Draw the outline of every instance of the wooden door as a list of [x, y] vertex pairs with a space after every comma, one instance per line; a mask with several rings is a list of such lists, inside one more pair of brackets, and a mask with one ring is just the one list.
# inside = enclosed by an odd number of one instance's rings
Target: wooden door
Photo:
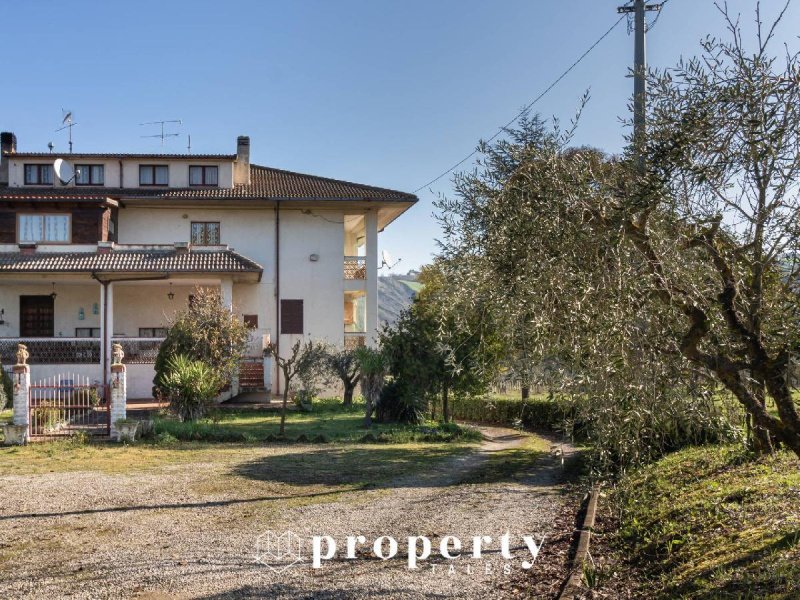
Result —
[[20, 296], [20, 337], [54, 337], [54, 299], [49, 295], [43, 296]]

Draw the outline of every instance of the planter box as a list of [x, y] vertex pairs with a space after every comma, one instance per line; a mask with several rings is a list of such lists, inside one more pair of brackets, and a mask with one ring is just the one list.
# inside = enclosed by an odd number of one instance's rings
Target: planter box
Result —
[[138, 429], [140, 424], [138, 420], [137, 422], [115, 423], [114, 427], [116, 434], [115, 439], [119, 442], [127, 442], [134, 443]]
[[26, 445], [28, 441], [28, 425], [22, 425], [6, 424], [3, 426], [4, 432], [4, 445], [10, 446], [11, 445]]

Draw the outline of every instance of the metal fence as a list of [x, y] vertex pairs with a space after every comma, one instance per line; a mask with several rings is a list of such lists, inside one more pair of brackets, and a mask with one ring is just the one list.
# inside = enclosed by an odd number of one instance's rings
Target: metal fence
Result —
[[46, 378], [30, 386], [29, 393], [29, 434], [33, 437], [43, 437], [69, 435], [80, 432], [92, 435], [110, 435], [110, 415], [105, 386], [84, 376], [73, 374], [62, 374]]

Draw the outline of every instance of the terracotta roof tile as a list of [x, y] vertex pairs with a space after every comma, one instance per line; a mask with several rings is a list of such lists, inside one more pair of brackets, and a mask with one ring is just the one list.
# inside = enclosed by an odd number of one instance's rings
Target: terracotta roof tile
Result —
[[251, 165], [251, 183], [227, 188], [128, 188], [105, 187], [101, 188], [71, 187], [45, 188], [0, 188], [0, 200], [44, 199], [51, 200], [96, 200], [106, 198], [149, 198], [215, 200], [238, 199], [252, 200], [313, 201], [380, 201], [412, 203], [418, 200], [415, 195], [394, 190], [256, 165]]
[[173, 249], [119, 250], [115, 249], [106, 253], [96, 252], [38, 252], [27, 254], [16, 252], [0, 252], [0, 273], [63, 272], [119, 272], [142, 273], [162, 272], [177, 273], [181, 272], [260, 273], [264, 270], [259, 264], [229, 249], [199, 250], [194, 248], [183, 252]]

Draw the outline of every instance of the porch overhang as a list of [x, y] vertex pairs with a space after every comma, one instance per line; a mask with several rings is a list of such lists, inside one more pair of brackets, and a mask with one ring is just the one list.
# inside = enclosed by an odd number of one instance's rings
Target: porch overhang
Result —
[[0, 252], [0, 275], [43, 274], [88, 274], [94, 278], [108, 281], [138, 278], [169, 278], [175, 276], [198, 276], [229, 277], [236, 282], [259, 282], [263, 274], [263, 266], [225, 246], [201, 247], [151, 246], [130, 246], [114, 245], [107, 248], [100, 248], [95, 252]]

